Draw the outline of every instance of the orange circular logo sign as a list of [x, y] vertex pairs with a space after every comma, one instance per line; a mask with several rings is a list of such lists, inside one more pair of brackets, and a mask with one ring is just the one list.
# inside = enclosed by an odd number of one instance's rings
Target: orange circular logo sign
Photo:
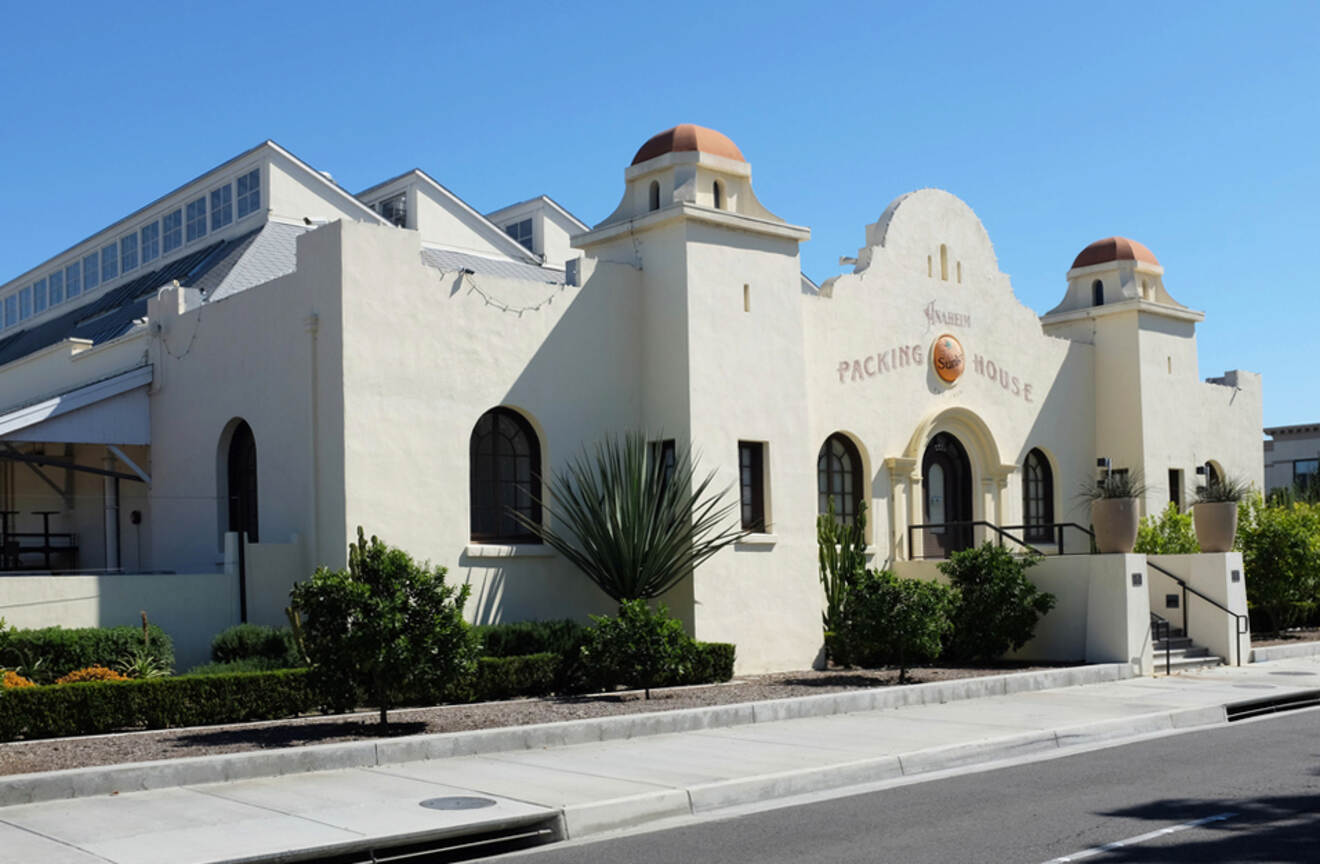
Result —
[[953, 336], [949, 334], [943, 334], [936, 339], [931, 350], [932, 362], [936, 372], [940, 379], [947, 383], [952, 383], [960, 377], [965, 368], [964, 351], [959, 341]]

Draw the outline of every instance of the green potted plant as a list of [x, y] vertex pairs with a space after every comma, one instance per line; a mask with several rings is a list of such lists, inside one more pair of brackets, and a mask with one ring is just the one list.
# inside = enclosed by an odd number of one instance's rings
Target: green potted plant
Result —
[[1139, 474], [1128, 471], [1108, 472], [1097, 484], [1083, 486], [1082, 496], [1091, 501], [1091, 520], [1095, 533], [1095, 540], [1099, 553], [1131, 553], [1135, 545], [1139, 524], [1139, 498], [1147, 490]]
[[1200, 487], [1192, 509], [1196, 537], [1202, 552], [1215, 553], [1228, 552], [1233, 548], [1238, 518], [1238, 504], [1250, 489], [1249, 483], [1238, 478], [1212, 476], [1204, 487]]

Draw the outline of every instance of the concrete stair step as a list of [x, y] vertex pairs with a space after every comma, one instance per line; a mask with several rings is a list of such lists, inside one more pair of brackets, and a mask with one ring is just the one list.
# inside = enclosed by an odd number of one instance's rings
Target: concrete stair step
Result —
[[[1221, 657], [1210, 655], [1206, 652], [1195, 656], [1180, 656], [1171, 653], [1168, 663], [1171, 672], [1179, 672], [1202, 668], [1211, 668], [1223, 665], [1223, 661]], [[1166, 666], [1164, 655], [1156, 655], [1154, 664], [1155, 674], [1164, 674]]]
[[1191, 639], [1187, 637], [1176, 637], [1174, 638], [1157, 640], [1154, 644], [1157, 651], [1164, 651], [1167, 647], [1175, 650], [1188, 648], [1194, 645]]

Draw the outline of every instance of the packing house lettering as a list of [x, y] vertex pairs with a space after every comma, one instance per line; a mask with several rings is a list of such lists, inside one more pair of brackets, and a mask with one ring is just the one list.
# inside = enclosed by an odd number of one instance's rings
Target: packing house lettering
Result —
[[[114, 608], [145, 609], [175, 637], [180, 666], [204, 661], [212, 634], [240, 619], [281, 626], [291, 584], [322, 564], [342, 568], [358, 525], [472, 586], [467, 614], [479, 623], [609, 615], [618, 606], [513, 516], [542, 521], [543, 483], [601, 440], [639, 430], [664, 454], [689, 444], [752, 534], [708, 559], [663, 599], [695, 638], [736, 644], [738, 673], [807, 668], [823, 648], [816, 526], [820, 513], [866, 514], [867, 565], [927, 577], [936, 559], [999, 535], [1039, 538], [1048, 560], [1034, 570], [1085, 593], [1044, 618], [1032, 656], [1073, 661], [1112, 643], [1114, 658], [1141, 666], [1144, 645], [1077, 639], [1104, 596], [1126, 607], [1103, 621], [1149, 621], [1120, 556], [1091, 556], [1088, 536], [1057, 525], [1090, 522], [1071, 492], [1095, 480], [1097, 458], [1148, 478], [1142, 512], [1162, 512], [1175, 483], [1205, 467], [1261, 484], [1261, 383], [1245, 370], [1200, 379], [1195, 328], [1205, 314], [1178, 301], [1206, 302], [1140, 243], [1117, 236], [1056, 251], [1060, 302], [1042, 315], [1019, 302], [985, 228], [968, 204], [944, 190], [920, 189], [880, 203], [845, 271], [818, 282], [801, 273], [799, 247], [812, 233], [766, 207], [782, 190], [752, 188], [752, 168], [735, 142], [715, 130], [684, 124], [658, 133], [618, 159], [619, 202], [581, 220], [542, 194], [482, 215], [424, 172], [411, 171], [352, 194], [272, 141], [260, 144], [171, 191], [142, 189], [143, 207], [0, 286], [0, 510], [10, 512], [0, 567], [29, 574], [0, 580], [0, 610], [13, 626], [85, 625]], [[59, 600], [78, 581], [31, 574], [36, 570], [106, 574], [95, 608]]]

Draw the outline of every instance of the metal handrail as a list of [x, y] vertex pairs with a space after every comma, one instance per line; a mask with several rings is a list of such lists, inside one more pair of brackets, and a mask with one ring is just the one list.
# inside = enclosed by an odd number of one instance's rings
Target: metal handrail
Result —
[[1182, 579], [1173, 573], [1152, 561], [1147, 557], [1148, 566], [1160, 572], [1177, 583], [1182, 590], [1182, 602], [1183, 632], [1190, 637], [1189, 616], [1189, 610], [1186, 597], [1189, 592], [1222, 611], [1235, 619], [1234, 660], [1234, 665], [1241, 666], [1241, 637], [1249, 631], [1248, 616], [1234, 612], [1222, 604], [1189, 585]]
[[[1005, 537], [1029, 551], [1036, 554], [1043, 554], [1040, 550], [1023, 540], [1015, 537], [999, 526], [984, 520], [967, 520], [938, 523], [909, 524], [908, 529], [908, 547], [910, 551], [913, 547], [913, 531], [919, 529], [973, 528], [980, 526], [993, 530], [998, 536], [1001, 548]], [[923, 554], [921, 558], [926, 558]]]
[[1171, 623], [1166, 619], [1153, 612], [1150, 613], [1153, 640], [1157, 641], [1161, 638], [1165, 639], [1166, 663], [1166, 676], [1171, 674], [1171, 640], [1172, 634]]
[[[1029, 525], [1020, 525], [1000, 526], [984, 520], [968, 520], [939, 523], [909, 524], [908, 529], [908, 550], [914, 549], [913, 539], [915, 530], [986, 527], [996, 533], [999, 547], [1003, 548], [1005, 538], [1033, 553], [1044, 555], [1042, 550], [1025, 539], [1025, 529], [1034, 529], [1049, 528], [1054, 535], [1054, 543], [1060, 555], [1066, 554], [1064, 540], [1064, 530], [1070, 527], [1075, 528], [1094, 540], [1094, 534], [1088, 529], [1074, 522], [1048, 523]], [[1023, 530], [1023, 536], [1019, 537], [1009, 533], [1013, 530]], [[925, 559], [924, 553], [920, 558]], [[914, 555], [914, 560], [919, 557]]]

